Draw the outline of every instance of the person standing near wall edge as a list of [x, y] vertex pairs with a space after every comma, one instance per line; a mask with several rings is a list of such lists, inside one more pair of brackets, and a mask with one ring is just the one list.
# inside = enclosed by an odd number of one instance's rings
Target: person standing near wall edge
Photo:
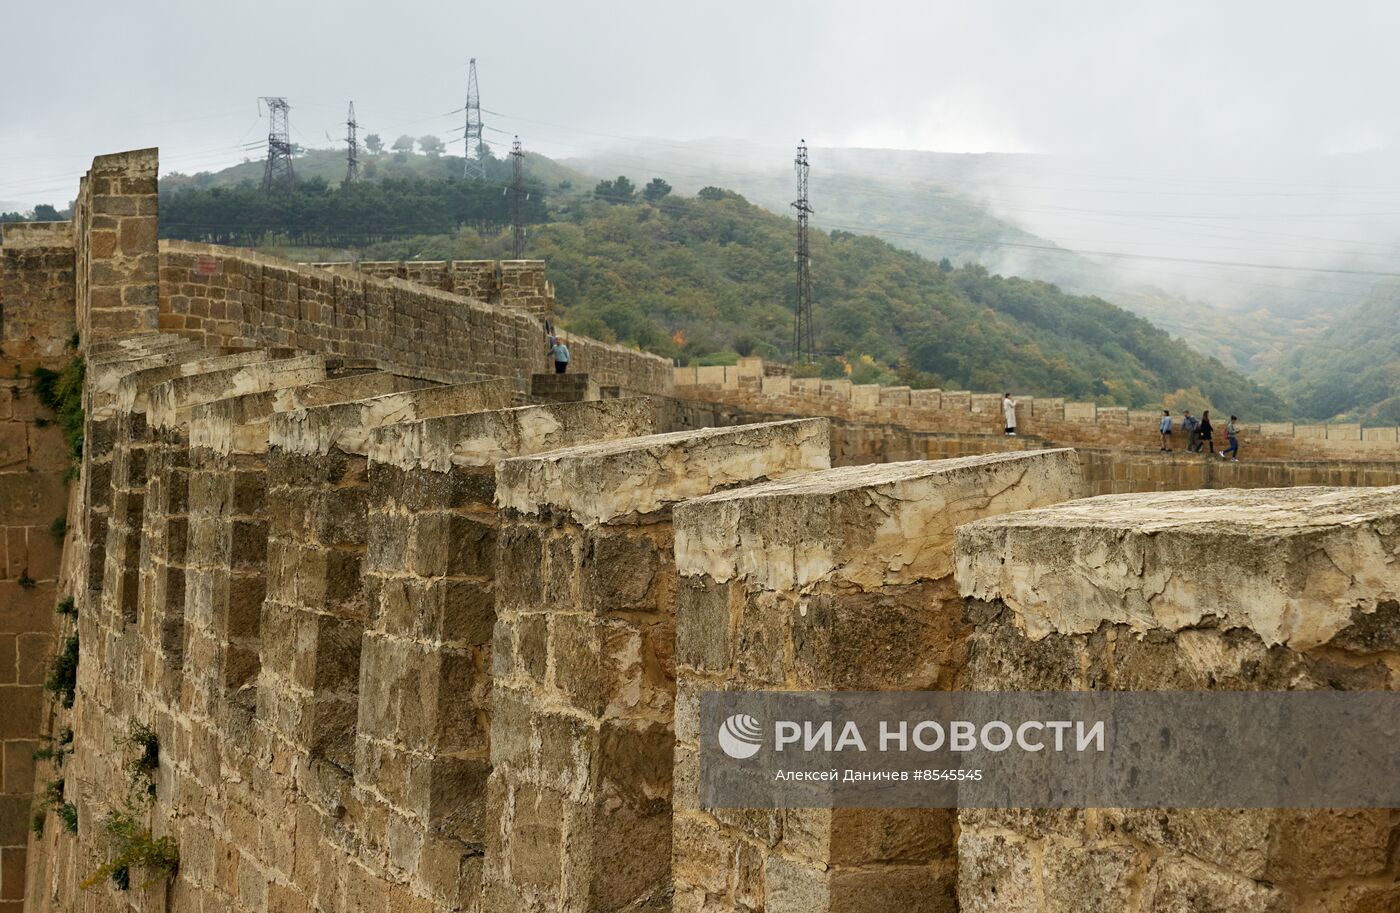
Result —
[[1210, 421], [1210, 410], [1203, 410], [1200, 422], [1197, 431], [1197, 443], [1194, 452], [1213, 452], [1213, 427]]
[[1163, 414], [1159, 426], [1159, 432], [1161, 436], [1162, 445], [1160, 449], [1165, 452], [1171, 450], [1170, 443], [1170, 437], [1172, 429], [1172, 418], [1169, 410], [1163, 410]]
[[566, 372], [570, 359], [570, 352], [563, 338], [556, 338], [551, 351], [554, 360], [555, 374], [562, 374]]
[[1237, 416], [1231, 415], [1226, 427], [1226, 433], [1229, 446], [1224, 450], [1218, 453], [1221, 459], [1227, 459], [1227, 454], [1229, 461], [1238, 462], [1238, 452], [1239, 448], [1237, 424]]
[[1005, 423], [1005, 434], [1009, 436], [1016, 436], [1016, 405], [1009, 392], [1004, 394], [1002, 405]]

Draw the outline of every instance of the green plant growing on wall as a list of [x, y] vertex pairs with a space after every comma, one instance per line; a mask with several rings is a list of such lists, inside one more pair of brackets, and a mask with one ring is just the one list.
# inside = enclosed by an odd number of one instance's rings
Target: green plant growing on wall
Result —
[[84, 417], [82, 399], [86, 363], [80, 358], [75, 357], [60, 370], [56, 371], [41, 367], [35, 369], [34, 374], [35, 381], [34, 390], [37, 397], [43, 405], [53, 411], [68, 443], [74, 463], [80, 460], [82, 454]]
[[67, 832], [71, 834], [78, 834], [78, 811], [76, 805], [70, 802], [65, 802], [57, 809], [57, 813]]
[[78, 613], [75, 600], [73, 596], [70, 595], [65, 597], [56, 604], [55, 611], [60, 615], [71, 618], [76, 618]]
[[65, 539], [67, 532], [67, 520], [66, 516], [58, 516], [51, 524], [49, 529], [50, 533], [56, 541], [60, 543]]
[[36, 750], [33, 754], [33, 759], [37, 761], [51, 761], [57, 769], [61, 770], [68, 756], [72, 754], [73, 748], [73, 732], [71, 728], [65, 727], [56, 738], [49, 736], [43, 737], [44, 746]]
[[130, 888], [132, 870], [141, 870], [147, 876], [138, 886], [143, 889], [171, 878], [178, 872], [180, 859], [178, 846], [171, 836], [157, 838], [128, 811], [113, 811], [104, 817], [102, 827], [109, 840], [109, 859], [88, 875], [81, 883], [82, 889], [92, 889], [109, 878], [117, 888], [124, 891]]
[[59, 652], [50, 663], [49, 674], [44, 686], [46, 690], [57, 695], [65, 709], [73, 706], [76, 687], [76, 680], [79, 657], [79, 635], [74, 631], [65, 641]]
[[[55, 811], [67, 832], [76, 834], [78, 827], [78, 816], [76, 806], [64, 798], [65, 781], [62, 776], [48, 782], [38, 798], [31, 822], [31, 829], [37, 837], [42, 837], [44, 830], [47, 810], [51, 809]], [[55, 763], [61, 767], [61, 760]]]
[[129, 785], [134, 802], [148, 801], [155, 796], [156, 788], [155, 778], [159, 767], [159, 739], [155, 732], [148, 726], [133, 718], [129, 720], [127, 732], [116, 739], [118, 749], [135, 749], [135, 755], [124, 766], [129, 778]]
[[23, 589], [32, 589], [37, 585], [37, 581], [33, 578], [29, 576], [27, 569], [22, 571], [20, 576], [17, 580], [17, 582]]

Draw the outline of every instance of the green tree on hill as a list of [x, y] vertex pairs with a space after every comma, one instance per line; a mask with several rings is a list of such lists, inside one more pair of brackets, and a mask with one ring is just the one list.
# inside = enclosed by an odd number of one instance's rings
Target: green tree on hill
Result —
[[659, 201], [671, 193], [672, 189], [671, 185], [659, 177], [655, 177], [647, 184], [643, 190], [643, 198], [649, 202], [655, 202]]
[[625, 176], [620, 176], [613, 180], [600, 180], [594, 190], [594, 196], [598, 199], [611, 203], [625, 203], [632, 202], [636, 193], [635, 185]]
[[368, 151], [374, 155], [378, 155], [382, 153], [384, 146], [382, 139], [377, 133], [370, 133], [365, 138], [365, 145]]

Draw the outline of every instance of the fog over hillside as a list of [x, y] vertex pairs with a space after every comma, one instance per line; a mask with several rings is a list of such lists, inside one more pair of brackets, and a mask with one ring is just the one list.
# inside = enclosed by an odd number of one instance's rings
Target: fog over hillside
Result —
[[[1202, 349], [1248, 370], [1263, 368], [1288, 349], [1314, 338], [1366, 298], [1383, 273], [1400, 271], [1400, 163], [1388, 156], [1362, 154], [1172, 163], [1026, 154], [963, 154], [817, 147], [811, 151], [814, 223], [824, 228], [868, 232], [935, 258], [974, 259], [999, 272], [1044, 279], [1081, 293], [1102, 295], [1144, 315]], [[722, 139], [685, 143], [647, 139], [574, 157], [567, 163], [594, 174], [662, 175], [682, 189], [722, 182], [774, 210], [785, 211], [794, 193], [789, 150]]]

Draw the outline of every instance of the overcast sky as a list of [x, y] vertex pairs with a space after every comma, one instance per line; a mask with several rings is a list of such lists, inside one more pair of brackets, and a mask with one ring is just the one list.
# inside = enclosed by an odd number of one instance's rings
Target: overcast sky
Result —
[[614, 137], [740, 137], [787, 151], [799, 136], [817, 145], [883, 146], [948, 151], [999, 151], [1173, 158], [1203, 154], [1242, 157], [1369, 151], [1394, 147], [1400, 125], [1394, 48], [1400, 4], [1264, 2], [1018, 2], [802, 3], [713, 0], [704, 4], [593, 2], [480, 3], [247, 0], [238, 3], [50, 1], [6, 4], [1, 42], [7, 86], [0, 96], [0, 201], [65, 203], [93, 154], [159, 144], [163, 171], [215, 168], [241, 160], [241, 145], [266, 138], [256, 97], [281, 94], [290, 100], [294, 142], [318, 146], [342, 135], [345, 103], [353, 98], [363, 132], [454, 135], [464, 94], [467, 58], [477, 59], [490, 138], [499, 146], [517, 132], [528, 148], [563, 157]]

